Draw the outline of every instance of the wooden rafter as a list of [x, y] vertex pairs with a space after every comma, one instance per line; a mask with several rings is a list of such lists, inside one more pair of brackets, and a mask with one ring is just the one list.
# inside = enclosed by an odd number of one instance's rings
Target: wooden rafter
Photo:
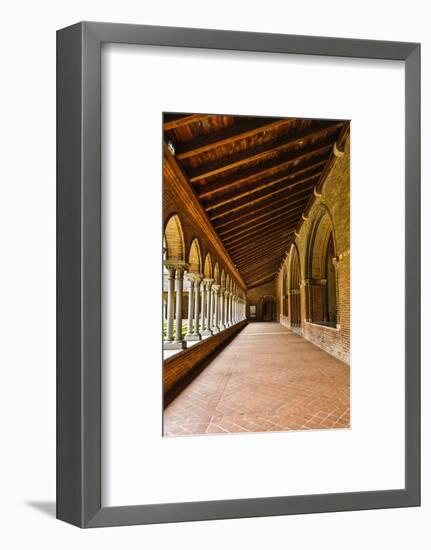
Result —
[[246, 164], [260, 160], [280, 152], [291, 149], [305, 141], [316, 138], [325, 134], [335, 131], [341, 127], [343, 123], [338, 122], [334, 123], [323, 123], [319, 129], [307, 129], [304, 131], [299, 131], [293, 136], [288, 134], [274, 143], [264, 144], [259, 146], [254, 149], [234, 154], [227, 158], [223, 158], [206, 164], [191, 172], [190, 177], [190, 181], [194, 183], [202, 179], [219, 174], [234, 168], [238, 168]]
[[[269, 216], [272, 220], [275, 216], [273, 215], [278, 212], [278, 217], [283, 216], [287, 216], [291, 219], [297, 219], [303, 207], [301, 203], [295, 208], [293, 210], [290, 204], [284, 204], [277, 208], [268, 208], [264, 212], [257, 216], [252, 216], [238, 224], [234, 219], [226, 229], [218, 230], [218, 232], [223, 239], [232, 233], [239, 234], [238, 229], [241, 228], [248, 230], [252, 226], [253, 228], [255, 220], [262, 221], [266, 223]], [[222, 228], [221, 224], [218, 228]]]
[[250, 168], [232, 176], [219, 179], [211, 182], [200, 187], [197, 192], [200, 199], [205, 199], [234, 188], [239, 187], [252, 180], [261, 180], [267, 177], [273, 176], [299, 162], [312, 157], [327, 154], [331, 149], [333, 145], [333, 140], [316, 146], [310, 146], [298, 152], [293, 152], [280, 159], [269, 161], [256, 167]]
[[187, 115], [181, 116], [170, 121], [164, 123], [162, 128], [166, 131], [175, 129], [192, 123], [198, 122], [206, 117], [208, 115], [196, 114], [191, 115]]
[[279, 226], [285, 230], [290, 229], [294, 229], [297, 224], [297, 217], [289, 222], [284, 222], [280, 225], [280, 220], [278, 219], [264, 227], [265, 228], [259, 227], [251, 228], [246, 234], [238, 235], [234, 235], [230, 237], [230, 240], [224, 239], [225, 246], [229, 250], [231, 246], [235, 245], [237, 243], [241, 243], [249, 241], [257, 235], [264, 235], [268, 234], [275, 228]]
[[207, 136], [197, 138], [184, 143], [177, 151], [176, 157], [181, 160], [189, 157], [194, 156], [218, 147], [231, 144], [237, 141], [245, 139], [262, 132], [279, 128], [285, 126], [291, 125], [291, 119], [265, 119], [253, 118], [242, 123], [238, 123]]
[[247, 208], [254, 207], [264, 201], [268, 201], [279, 195], [282, 200], [289, 200], [302, 194], [314, 186], [316, 180], [320, 174], [319, 172], [315, 172], [310, 175], [295, 183], [308, 184], [303, 186], [301, 190], [296, 192], [292, 192], [291, 188], [283, 186], [275, 190], [268, 192], [261, 193], [255, 198], [249, 200], [241, 199], [237, 204], [233, 205], [232, 204], [227, 207], [216, 212], [213, 211], [209, 216], [210, 220], [213, 221], [219, 219]]
[[303, 180], [295, 182], [289, 183], [289, 181], [309, 172], [315, 173], [314, 171], [323, 167], [327, 161], [327, 157], [316, 162], [310, 162], [305, 166], [297, 170], [293, 170], [289, 173], [278, 178], [272, 179], [263, 183], [259, 183], [244, 187], [240, 189], [238, 194], [232, 194], [228, 197], [220, 200], [205, 201], [203, 202], [206, 212], [213, 210], [242, 198], [252, 198], [254, 193], [282, 184], [284, 188], [289, 189], [293, 188], [302, 184]]

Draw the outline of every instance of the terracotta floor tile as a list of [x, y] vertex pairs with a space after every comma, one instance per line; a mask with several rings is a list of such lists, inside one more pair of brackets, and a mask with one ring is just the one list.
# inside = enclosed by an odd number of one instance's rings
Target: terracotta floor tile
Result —
[[249, 325], [226, 346], [203, 371], [164, 411], [164, 436], [231, 433], [323, 429], [344, 429], [350, 426], [350, 370], [348, 366], [277, 323], [254, 323]]

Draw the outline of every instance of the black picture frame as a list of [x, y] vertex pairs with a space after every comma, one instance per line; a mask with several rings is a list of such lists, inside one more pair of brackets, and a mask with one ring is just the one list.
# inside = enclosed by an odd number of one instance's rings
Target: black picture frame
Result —
[[[180, 28], [89, 22], [82, 22], [57, 31], [57, 518], [80, 527], [93, 527], [281, 515], [413, 506], [420, 506], [420, 44], [410, 43]], [[115, 507], [102, 507], [101, 496], [101, 167], [101, 45], [107, 42], [179, 47], [391, 60], [403, 61], [405, 65], [405, 489], [260, 498]]]

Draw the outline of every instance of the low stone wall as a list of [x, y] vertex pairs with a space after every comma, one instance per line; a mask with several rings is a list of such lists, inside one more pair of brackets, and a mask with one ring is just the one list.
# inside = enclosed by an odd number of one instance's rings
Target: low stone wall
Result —
[[247, 321], [244, 320], [186, 349], [165, 360], [163, 366], [163, 389], [165, 397], [173, 392], [180, 382], [183, 382], [185, 378], [213, 353], [247, 325]]

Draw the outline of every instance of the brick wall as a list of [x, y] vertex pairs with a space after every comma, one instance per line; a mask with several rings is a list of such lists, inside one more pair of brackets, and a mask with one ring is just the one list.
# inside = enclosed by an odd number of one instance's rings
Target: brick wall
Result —
[[[247, 290], [247, 296], [246, 294], [247, 304], [247, 319], [251, 322], [258, 321], [262, 321], [262, 299], [265, 297], [273, 297], [275, 302], [277, 302], [276, 297], [276, 284], [274, 280], [267, 283]], [[256, 308], [256, 317], [251, 317], [250, 312], [250, 308], [253, 304]], [[277, 303], [276, 304], [276, 318], [278, 318]]]
[[188, 348], [163, 361], [163, 387], [164, 395], [167, 396], [175, 390], [176, 386], [182, 382], [195, 369], [199, 367], [201, 363], [222, 346], [233, 336], [245, 327], [248, 322], [242, 321], [208, 338], [197, 343], [189, 348]]
[[[301, 327], [295, 330], [316, 345], [345, 362], [350, 363], [350, 139], [348, 138], [345, 145], [345, 154], [341, 157], [337, 158], [324, 183], [320, 197], [316, 197], [308, 213], [307, 219], [303, 223], [295, 240], [299, 252], [301, 276]], [[318, 275], [307, 273], [309, 244], [314, 225], [324, 210], [331, 222], [334, 239], [335, 254], [337, 259], [336, 263], [337, 321], [335, 328], [320, 325], [310, 321], [311, 314], [309, 305], [308, 292], [313, 292], [316, 309], [318, 309], [321, 297], [317, 290], [317, 281], [312, 279]], [[281, 304], [283, 297], [288, 293], [284, 282], [288, 269], [289, 259], [288, 254], [275, 283], [275, 290], [278, 304]], [[290, 327], [290, 320], [288, 316], [280, 314], [279, 319], [283, 325]], [[323, 231], [318, 238], [325, 236]]]

